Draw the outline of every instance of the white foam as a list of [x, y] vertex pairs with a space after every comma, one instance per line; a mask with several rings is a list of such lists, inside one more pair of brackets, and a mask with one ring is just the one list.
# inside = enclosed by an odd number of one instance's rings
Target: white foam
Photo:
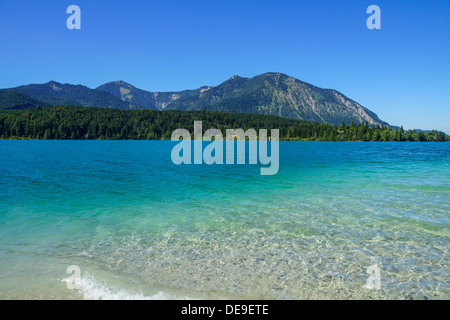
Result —
[[[133, 292], [120, 288], [109, 285], [104, 282], [98, 281], [91, 276], [85, 274], [76, 284], [78, 288], [77, 290], [85, 300], [190, 300], [194, 298], [180, 297], [166, 293], [161, 291], [149, 296], [139, 292]], [[61, 281], [67, 281], [65, 279]]]

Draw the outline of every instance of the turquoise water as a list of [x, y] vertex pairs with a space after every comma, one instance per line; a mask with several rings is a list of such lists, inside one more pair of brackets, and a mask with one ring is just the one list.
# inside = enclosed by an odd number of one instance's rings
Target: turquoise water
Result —
[[[0, 141], [0, 299], [226, 299], [450, 299], [450, 229], [450, 143], [280, 142], [280, 170], [276, 176], [260, 176], [260, 165], [173, 165], [170, 157], [173, 141]], [[65, 272], [70, 265], [80, 266], [81, 278], [77, 289], [69, 290], [64, 279], [71, 275]], [[380, 290], [365, 287], [369, 276], [367, 269], [374, 265], [380, 269]]]

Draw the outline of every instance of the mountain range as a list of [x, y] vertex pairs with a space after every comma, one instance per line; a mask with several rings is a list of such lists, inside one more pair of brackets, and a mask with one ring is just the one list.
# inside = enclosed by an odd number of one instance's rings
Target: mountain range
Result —
[[206, 86], [193, 90], [187, 90], [175, 92], [152, 92], [139, 89], [128, 83], [121, 81], [108, 82], [94, 89], [79, 85], [63, 84], [53, 81], [43, 84], [33, 84], [0, 90], [0, 109], [24, 109], [28, 107], [45, 107], [54, 105], [110, 108], [121, 109], [186, 110], [208, 110], [272, 115], [289, 118], [333, 124], [367, 122], [372, 125], [388, 125], [373, 112], [335, 90], [331, 89], [323, 89], [281, 73], [267, 73], [250, 78], [240, 77], [236, 75], [216, 86]]

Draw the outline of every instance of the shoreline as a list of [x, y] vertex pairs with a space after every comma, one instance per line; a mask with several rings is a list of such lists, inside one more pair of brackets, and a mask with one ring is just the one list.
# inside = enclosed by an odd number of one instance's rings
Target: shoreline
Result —
[[[21, 140], [28, 141], [173, 141], [169, 139], [103, 139], [99, 138], [95, 139], [45, 139], [23, 138], [0, 138], [0, 141], [23, 141]], [[277, 141], [290, 142], [353, 142], [376, 143], [392, 143], [390, 142], [397, 143], [441, 143], [450, 142], [450, 141], [382, 141], [360, 140], [346, 140], [342, 141], [332, 140], [323, 140], [301, 139], [280, 139]], [[201, 140], [205, 142], [210, 142], [215, 140], [207, 141]], [[224, 139], [223, 142], [227, 142]], [[191, 141], [196, 141], [192, 139]], [[269, 142], [272, 140], [268, 140]]]

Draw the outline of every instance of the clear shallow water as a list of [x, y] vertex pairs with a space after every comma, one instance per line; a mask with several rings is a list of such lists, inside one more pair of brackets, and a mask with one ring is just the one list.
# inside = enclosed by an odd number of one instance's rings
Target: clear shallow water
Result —
[[[259, 176], [260, 165], [204, 165], [176, 166], [171, 162], [170, 153], [174, 143], [167, 141], [0, 141], [0, 299], [61, 299], [214, 299], [221, 298], [242, 299], [450, 299], [450, 228], [450, 143], [280, 142], [280, 170], [276, 176]], [[82, 275], [80, 290], [69, 290], [63, 280], [69, 265], [79, 265]], [[372, 290], [364, 287], [369, 276], [366, 269], [375, 264], [381, 269], [381, 290]]]

